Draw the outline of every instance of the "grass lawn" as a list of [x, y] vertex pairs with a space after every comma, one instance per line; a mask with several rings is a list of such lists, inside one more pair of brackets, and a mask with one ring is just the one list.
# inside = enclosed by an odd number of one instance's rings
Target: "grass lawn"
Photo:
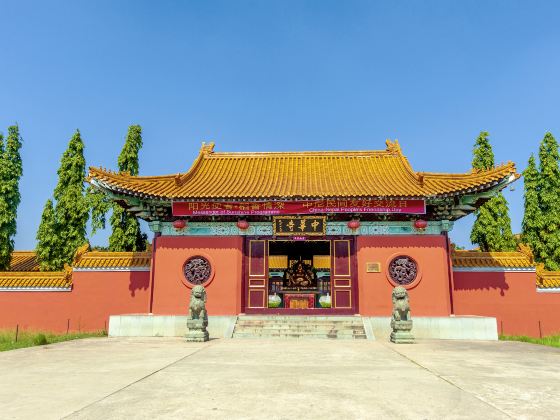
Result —
[[74, 333], [64, 334], [58, 334], [46, 332], [19, 331], [17, 341], [15, 339], [16, 334], [15, 330], [0, 330], [0, 351], [4, 351], [27, 347], [33, 346], [50, 344], [65, 341], [83, 338], [94, 337], [103, 337], [107, 336], [107, 332]]
[[555, 347], [560, 347], [560, 335], [547, 336], [542, 338], [536, 338], [524, 336], [518, 336], [500, 335], [499, 338], [500, 340], [509, 341], [519, 341], [550, 346]]

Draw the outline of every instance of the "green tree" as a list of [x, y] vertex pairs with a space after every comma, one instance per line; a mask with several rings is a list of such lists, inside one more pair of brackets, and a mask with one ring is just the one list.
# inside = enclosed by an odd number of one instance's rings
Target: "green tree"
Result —
[[543, 215], [540, 208], [538, 187], [539, 179], [539, 175], [536, 164], [534, 155], [532, 154], [529, 159], [527, 167], [523, 173], [524, 179], [524, 215], [522, 223], [522, 239], [523, 243], [528, 244], [532, 250], [535, 257], [536, 258], [543, 253], [539, 236], [541, 230], [544, 225], [543, 220]]
[[[122, 207], [115, 203], [112, 207], [113, 210], [110, 221], [112, 229], [112, 233], [109, 239], [109, 249], [112, 251], [145, 251], [147, 236], [141, 232], [139, 223], [136, 217], [126, 212]], [[138, 125], [131, 125], [128, 130], [128, 133], [122, 150], [118, 158], [118, 167], [120, 172], [126, 172], [133, 176], [137, 176], [139, 172], [139, 166], [138, 155], [142, 145], [141, 127]]]
[[9, 231], [8, 227], [10, 219], [10, 214], [7, 202], [4, 198], [4, 191], [6, 184], [4, 179], [6, 175], [7, 171], [5, 171], [4, 144], [4, 138], [1, 132], [0, 135], [0, 270], [8, 270], [11, 258], [10, 249]]
[[499, 193], [479, 208], [475, 225], [471, 233], [471, 241], [478, 244], [481, 251], [511, 251], [516, 249], [516, 243], [511, 230], [511, 222], [508, 213], [508, 204], [503, 194]]
[[[54, 192], [54, 198], [56, 203], [54, 207], [54, 217], [45, 217], [46, 223], [50, 224], [53, 219], [52, 228], [43, 227], [43, 219], [39, 231], [42, 227], [44, 232], [54, 232], [55, 238], [46, 240], [42, 233], [43, 240], [38, 243], [37, 252], [41, 265], [49, 269], [63, 269], [64, 263], [71, 264], [76, 249], [86, 242], [86, 226], [89, 215], [89, 202], [84, 194], [85, 164], [84, 145], [78, 129], [71, 139], [67, 148], [63, 154], [58, 172], [58, 182]], [[45, 246], [54, 246], [56, 249], [44, 249]], [[41, 260], [44, 258], [54, 258], [51, 260]]]
[[49, 271], [59, 269], [64, 266], [64, 260], [62, 257], [61, 244], [57, 230], [57, 226], [52, 199], [48, 199], [44, 207], [39, 228], [36, 237], [37, 241], [37, 245], [36, 249], [37, 257], [41, 271]]
[[488, 139], [489, 133], [485, 131], [482, 131], [477, 138], [473, 150], [473, 154], [472, 167], [477, 170], [488, 170], [494, 168], [494, 156], [492, 148]]
[[0, 136], [0, 270], [5, 270], [9, 268], [11, 257], [14, 247], [14, 237], [17, 231], [17, 209], [21, 200], [21, 196], [19, 190], [19, 181], [23, 172], [22, 162], [20, 152], [22, 141], [17, 124], [8, 128], [8, 136], [4, 145], [3, 137]]
[[[475, 213], [476, 219], [472, 229], [470, 238], [472, 243], [477, 243], [481, 251], [502, 251], [515, 250], [516, 243], [511, 230], [511, 223], [507, 201], [502, 193], [498, 193], [479, 208]], [[494, 168], [494, 155], [488, 137], [488, 132], [482, 131], [476, 139], [473, 151], [473, 159], [472, 161], [473, 169], [480, 171], [488, 170]]]
[[537, 260], [544, 263], [546, 269], [555, 271], [560, 270], [560, 176], [558, 143], [549, 131], [544, 137], [540, 145], [539, 152], [539, 173], [537, 185], [538, 196], [538, 200], [542, 217], [542, 226], [540, 230], [540, 244], [535, 251]]

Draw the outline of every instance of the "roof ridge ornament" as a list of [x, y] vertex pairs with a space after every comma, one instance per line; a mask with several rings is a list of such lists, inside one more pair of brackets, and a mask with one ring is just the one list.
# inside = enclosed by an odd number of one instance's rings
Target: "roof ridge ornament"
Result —
[[90, 250], [90, 246], [89, 242], [86, 242], [76, 250], [74, 254], [73, 259], [72, 266], [73, 266], [77, 265], [84, 255]]
[[423, 172], [417, 172], [417, 178], [419, 183], [423, 188], [424, 184], [424, 177], [425, 173]]
[[534, 255], [530, 247], [527, 245], [520, 242], [519, 244], [518, 242], [518, 251], [524, 254], [529, 260], [533, 265], [535, 263], [534, 259]]
[[213, 142], [205, 143], [207, 142], [202, 142], [201, 148], [200, 151], [201, 154], [209, 154], [214, 153], [214, 149], [215, 143]]
[[401, 152], [401, 148], [397, 139], [396, 139], [393, 141], [390, 140], [392, 139], [386, 139], [386, 151], [392, 153], [396, 153], [400, 154]]

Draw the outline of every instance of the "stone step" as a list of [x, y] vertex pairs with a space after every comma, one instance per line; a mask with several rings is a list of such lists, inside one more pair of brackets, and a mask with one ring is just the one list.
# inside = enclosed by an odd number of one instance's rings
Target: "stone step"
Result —
[[248, 338], [259, 337], [263, 338], [272, 337], [298, 337], [305, 338], [303, 337], [318, 338], [316, 337], [335, 339], [335, 338], [342, 339], [359, 339], [366, 338], [366, 334], [338, 334], [298, 333], [288, 333], [290, 332], [283, 333], [278, 332], [274, 333], [263, 334], [243, 333], [237, 333], [233, 335], [233, 338]]
[[367, 339], [366, 335], [361, 317], [351, 316], [278, 316], [268, 315], [264, 316], [252, 315], [243, 315], [239, 317], [233, 333], [234, 338], [299, 338], [303, 339], [308, 338], [339, 339]]
[[349, 327], [332, 326], [330, 327], [319, 327], [311, 325], [283, 325], [279, 327], [272, 325], [236, 325], [234, 330], [269, 331], [301, 330], [316, 331], [363, 331], [364, 327], [360, 325], [357, 325]]
[[359, 329], [363, 329], [363, 325], [345, 325], [347, 326], [339, 325], [320, 325], [298, 324], [273, 325], [267, 324], [259, 325], [251, 324], [253, 325], [241, 324], [236, 325], [238, 328], [259, 329], [265, 328], [268, 329], [288, 329], [292, 328], [315, 329], [324, 329], [328, 330], [333, 329], [338, 329], [342, 330], [346, 329], [348, 330]]
[[301, 333], [274, 333], [264, 334], [242, 333], [234, 333], [233, 338], [245, 339], [258, 338], [311, 338], [334, 339], [365, 339], [367, 338], [365, 334], [350, 334], [346, 335], [334, 334], [323, 334]]
[[329, 325], [333, 324], [348, 325], [358, 325], [362, 324], [362, 320], [360, 319], [356, 321], [316, 321], [311, 319], [309, 320], [289, 320], [285, 321], [279, 320], [279, 321], [271, 319], [261, 320], [254, 319], [250, 320], [243, 319], [239, 319], [237, 322], [244, 324], [308, 324]]
[[294, 323], [258, 322], [246, 322], [240, 321], [236, 324], [240, 326], [255, 327], [261, 327], [266, 326], [270, 327], [283, 328], [293, 326], [306, 326], [313, 327], [336, 328], [348, 328], [361, 327], [364, 325], [361, 323], [324, 323], [310, 322]]
[[308, 319], [289, 319], [285, 320], [279, 319], [280, 320], [272, 319], [239, 319], [238, 322], [249, 324], [260, 324], [265, 323], [270, 324], [274, 323], [275, 324], [352, 324], [357, 325], [362, 323], [362, 319], [352, 320], [335, 321]]
[[337, 331], [358, 332], [364, 331], [364, 327], [340, 328], [335, 327], [329, 328], [320, 327], [298, 326], [287, 326], [279, 328], [270, 326], [256, 327], [240, 326], [236, 326], [235, 331], [293, 331], [309, 331], [322, 332]]
[[238, 320], [266, 320], [285, 321], [289, 321], [289, 322], [305, 320], [320, 321], [327, 321], [331, 322], [336, 321], [352, 321], [361, 322], [361, 317], [357, 316], [321, 316], [299, 315], [243, 315], [239, 315]]
[[321, 328], [259, 328], [255, 328], [235, 327], [234, 332], [244, 331], [247, 332], [260, 332], [258, 331], [267, 332], [284, 332], [288, 331], [293, 332], [306, 332], [325, 333], [336, 332], [357, 333], [363, 332], [365, 330], [362, 328], [345, 329], [333, 328], [327, 328], [329, 329]]

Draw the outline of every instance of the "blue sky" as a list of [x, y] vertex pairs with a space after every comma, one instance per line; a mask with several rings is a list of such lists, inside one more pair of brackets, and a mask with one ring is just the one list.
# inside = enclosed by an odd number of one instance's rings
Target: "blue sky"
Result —
[[[537, 1], [286, 1], [73, 1], [37, 2], [1, 0], [0, 5], [0, 130], [6, 133], [8, 125], [18, 122], [23, 138], [24, 177], [21, 182], [22, 202], [19, 208], [16, 249], [33, 249], [42, 208], [54, 189], [60, 157], [76, 127], [83, 133], [88, 165], [114, 168], [129, 124], [142, 124], [144, 144], [140, 157], [140, 171], [143, 176], [187, 171], [203, 141], [214, 140], [218, 151], [251, 151], [383, 149], [385, 138], [398, 138], [413, 167], [419, 171], [468, 172], [473, 143], [480, 130], [489, 130], [497, 162], [513, 160], [521, 171], [547, 130], [560, 137], [560, 2]], [[513, 191], [504, 192], [510, 204], [514, 232], [519, 230], [522, 217], [523, 184], [518, 180]], [[468, 247], [472, 216], [459, 221], [451, 235], [457, 243]], [[107, 232], [101, 232], [92, 239], [93, 244], [106, 244]]]

